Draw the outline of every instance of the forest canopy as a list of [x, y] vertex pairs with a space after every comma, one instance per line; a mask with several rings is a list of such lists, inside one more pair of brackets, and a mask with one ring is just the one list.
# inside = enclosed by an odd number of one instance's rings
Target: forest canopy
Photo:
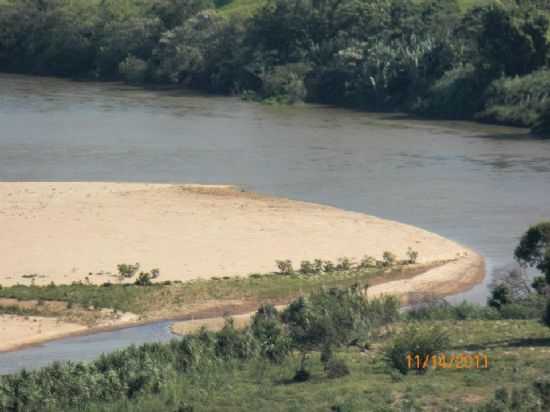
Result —
[[[0, 71], [88, 79], [122, 80], [136, 84], [168, 83], [218, 93], [239, 94], [249, 98], [288, 103], [308, 101], [381, 111], [398, 111], [449, 119], [471, 119], [530, 127], [542, 134], [549, 132], [550, 95], [550, 3], [543, 0], [518, 0], [478, 2], [470, 6], [463, 0], [272, 0], [260, 2], [253, 8], [243, 0], [0, 0]], [[241, 1], [245, 12], [238, 13]]]

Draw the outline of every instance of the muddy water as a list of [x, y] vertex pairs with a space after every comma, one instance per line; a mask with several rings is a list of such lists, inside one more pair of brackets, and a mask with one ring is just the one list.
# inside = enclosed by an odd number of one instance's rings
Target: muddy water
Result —
[[[509, 263], [517, 240], [528, 225], [550, 218], [550, 141], [529, 139], [525, 130], [465, 123], [431, 122], [412, 120], [395, 115], [376, 115], [318, 106], [274, 107], [243, 102], [236, 98], [204, 96], [177, 91], [148, 91], [111, 83], [80, 83], [48, 78], [0, 75], [0, 180], [122, 181], [232, 183], [250, 190], [301, 200], [323, 203], [416, 225], [470, 246], [486, 257], [489, 270]], [[455, 298], [484, 302], [487, 291], [484, 284]], [[114, 348], [108, 344], [87, 344], [78, 340], [82, 353], [92, 349], [94, 354]], [[0, 355], [0, 373], [8, 368], [14, 355]], [[132, 329], [146, 341], [152, 326]], [[115, 333], [108, 338], [114, 342], [122, 336]], [[45, 346], [66, 344], [62, 341]]]

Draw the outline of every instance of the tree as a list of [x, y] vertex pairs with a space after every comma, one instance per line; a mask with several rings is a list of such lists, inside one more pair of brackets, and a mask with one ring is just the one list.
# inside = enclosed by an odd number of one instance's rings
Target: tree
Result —
[[492, 4], [481, 9], [481, 13], [479, 13], [481, 28], [477, 35], [477, 42], [481, 58], [480, 66], [497, 76], [503, 74], [507, 76], [524, 75], [543, 66], [548, 60], [550, 52], [550, 44], [547, 39], [547, 33], [550, 26], [550, 21], [546, 15], [536, 11], [530, 10], [521, 14], [519, 9], [496, 4]]
[[369, 330], [368, 303], [361, 290], [358, 286], [348, 289], [323, 289], [307, 298], [301, 297], [293, 302], [289, 306], [283, 313], [283, 322], [287, 324], [290, 336], [295, 346], [301, 353], [300, 365], [296, 376], [302, 376], [307, 375], [305, 362], [310, 351], [321, 348], [325, 352], [330, 352], [332, 347], [356, 344], [367, 339]]
[[277, 310], [272, 304], [267, 304], [261, 306], [253, 317], [251, 327], [252, 334], [259, 342], [261, 354], [271, 361], [276, 363], [284, 360], [290, 350], [290, 340], [288, 336], [285, 332]]
[[522, 237], [514, 253], [516, 260], [523, 266], [534, 267], [543, 273], [546, 278], [547, 283], [550, 283], [550, 221], [546, 221], [530, 227]]

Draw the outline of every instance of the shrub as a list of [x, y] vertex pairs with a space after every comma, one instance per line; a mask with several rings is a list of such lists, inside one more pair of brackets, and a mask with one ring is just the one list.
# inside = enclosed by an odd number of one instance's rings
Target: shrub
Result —
[[267, 304], [261, 306], [253, 317], [250, 328], [253, 335], [259, 343], [261, 355], [273, 362], [278, 363], [285, 359], [290, 350], [291, 342], [288, 336], [285, 332], [277, 310], [273, 305]]
[[160, 270], [157, 268], [155, 268], [150, 271], [150, 275], [152, 279], [158, 279], [156, 278], [160, 277]]
[[323, 262], [323, 271], [326, 272], [334, 272], [336, 269], [336, 267], [332, 261], [328, 260], [327, 260]]
[[495, 308], [474, 304], [465, 301], [456, 305], [452, 305], [443, 299], [431, 297], [425, 297], [422, 301], [413, 305], [406, 315], [407, 319], [420, 321], [425, 320], [491, 320], [500, 319], [501, 315]]
[[285, 275], [289, 275], [294, 273], [294, 268], [293, 270], [292, 262], [289, 260], [278, 260], [277, 259], [276, 264], [279, 270], [279, 273]]
[[366, 255], [365, 255], [361, 260], [357, 268], [360, 269], [366, 269], [374, 267], [376, 267], [376, 261], [373, 257]]
[[415, 264], [417, 261], [419, 253], [416, 251], [409, 247], [407, 251], [408, 262], [407, 263], [411, 264]]
[[299, 272], [302, 274], [306, 275], [311, 274], [315, 274], [316, 272], [315, 267], [313, 263], [307, 260], [305, 260], [301, 262]]
[[422, 367], [422, 360], [419, 369], [415, 362], [409, 363], [408, 356], [414, 357], [419, 356], [421, 360], [430, 358], [444, 350], [449, 345], [449, 338], [446, 332], [439, 327], [435, 326], [421, 326], [417, 324], [408, 325], [408, 326], [394, 338], [384, 351], [385, 358], [389, 365], [403, 374], [407, 374], [411, 369], [415, 369], [418, 374], [425, 373], [427, 369]]
[[121, 264], [117, 265], [118, 275], [120, 279], [130, 278], [134, 276], [136, 274], [140, 267], [139, 263], [137, 263], [133, 265], [131, 264]]
[[335, 267], [336, 272], [337, 271], [349, 271], [353, 269], [353, 263], [350, 258], [344, 257], [343, 258], [339, 258]]
[[327, 361], [324, 369], [326, 373], [328, 378], [334, 379], [335, 378], [339, 378], [350, 374], [350, 370], [344, 361], [333, 357]]
[[503, 305], [512, 304], [511, 291], [507, 286], [503, 285], [498, 285], [491, 291], [491, 295], [488, 299], [488, 305], [497, 309], [500, 309]]
[[143, 60], [130, 55], [119, 64], [119, 73], [121, 74], [125, 81], [131, 84], [139, 84], [143, 83], [146, 77], [147, 71], [147, 63]]
[[382, 297], [375, 299], [368, 300], [366, 309], [368, 321], [369, 329], [374, 329], [395, 322], [401, 318], [400, 309], [400, 302], [398, 298], [394, 296], [382, 296]]
[[219, 357], [227, 359], [249, 359], [256, 355], [258, 350], [257, 343], [253, 337], [249, 332], [239, 332], [234, 326], [234, 322], [232, 318], [226, 318], [224, 327], [216, 335], [215, 353]]
[[499, 310], [501, 318], [506, 319], [542, 319], [545, 311], [545, 298], [542, 296], [533, 294], [531, 297], [522, 301], [501, 306]]
[[276, 66], [261, 75], [262, 85], [262, 97], [267, 100], [282, 103], [288, 103], [290, 104], [305, 100], [307, 91], [304, 82], [304, 78], [309, 69], [308, 65], [302, 64], [286, 64], [288, 65]]
[[150, 273], [145, 272], [141, 272], [135, 282], [135, 285], [142, 286], [148, 286], [152, 285], [152, 277], [150, 274]]
[[390, 267], [396, 264], [397, 260], [397, 258], [392, 252], [386, 251], [383, 254], [383, 260], [382, 260], [384, 268], [385, 267]]
[[294, 346], [301, 352], [301, 359], [300, 370], [305, 368], [305, 363], [308, 353], [321, 348], [330, 350], [329, 346], [334, 347], [355, 344], [366, 340], [368, 336], [369, 326], [367, 301], [358, 287], [347, 289], [323, 289], [314, 293], [307, 298], [301, 297], [291, 303], [282, 314], [282, 318], [287, 327]]
[[438, 117], [443, 117], [453, 119], [463, 119], [470, 118], [482, 109], [483, 105], [482, 100], [483, 92], [487, 85], [472, 64], [466, 64], [452, 69], [448, 71], [438, 80], [434, 84], [430, 89], [426, 98], [416, 105], [415, 110], [423, 114]]
[[502, 123], [519, 126], [532, 126], [536, 125], [543, 114], [550, 97], [550, 70], [539, 70], [528, 75], [519, 77], [503, 78], [496, 80], [489, 86], [486, 98], [487, 102], [484, 110], [476, 116], [480, 119], [493, 122]]
[[315, 259], [313, 263], [313, 268], [316, 273], [320, 273], [323, 272], [324, 266], [323, 261], [320, 259]]

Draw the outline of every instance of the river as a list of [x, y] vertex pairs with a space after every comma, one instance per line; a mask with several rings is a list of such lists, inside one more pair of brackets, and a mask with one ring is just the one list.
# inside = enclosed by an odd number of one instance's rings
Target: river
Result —
[[[89, 83], [13, 75], [0, 75], [0, 181], [114, 181], [220, 183], [235, 184], [252, 191], [331, 205], [419, 226], [469, 246], [485, 256], [489, 274], [493, 269], [510, 263], [517, 240], [529, 225], [550, 217], [550, 142], [529, 138], [526, 130], [461, 122], [420, 121], [397, 115], [375, 114], [311, 105], [284, 107], [262, 105], [230, 97], [207, 96], [176, 90], [145, 90], [115, 83]], [[131, 340], [137, 343], [169, 338], [165, 324], [89, 337], [72, 338], [9, 354], [0, 354], [0, 373], [57, 359], [79, 359], [81, 352], [93, 357], [101, 352], [124, 346]], [[485, 302], [489, 275], [483, 284], [452, 299]], [[27, 353], [32, 361], [20, 361]]]

